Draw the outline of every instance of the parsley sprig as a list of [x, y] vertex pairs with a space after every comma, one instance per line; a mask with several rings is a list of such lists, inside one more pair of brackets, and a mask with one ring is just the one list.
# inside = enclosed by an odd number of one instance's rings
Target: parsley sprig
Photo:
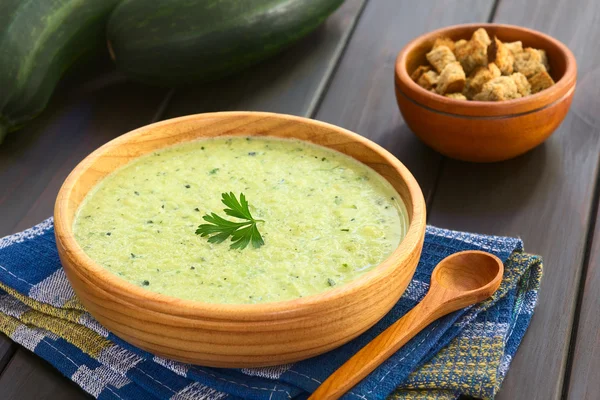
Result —
[[244, 222], [236, 222], [227, 220], [214, 213], [204, 215], [203, 218], [208, 224], [199, 225], [195, 233], [203, 237], [209, 236], [208, 243], [221, 243], [231, 236], [231, 249], [244, 249], [251, 241], [253, 248], [258, 248], [264, 245], [264, 241], [257, 228], [257, 222], [265, 222], [262, 220], [253, 218], [249, 210], [249, 205], [243, 193], [240, 193], [239, 202], [232, 191], [229, 193], [222, 193], [222, 203], [228, 207], [223, 210], [227, 215], [244, 220]]

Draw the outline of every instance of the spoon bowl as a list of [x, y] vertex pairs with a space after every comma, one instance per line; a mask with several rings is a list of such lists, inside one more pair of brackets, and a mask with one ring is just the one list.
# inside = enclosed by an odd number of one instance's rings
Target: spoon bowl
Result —
[[446, 289], [467, 292], [480, 289], [494, 282], [500, 278], [499, 274], [502, 264], [497, 257], [485, 252], [479, 251], [469, 251], [454, 254], [446, 258], [437, 266], [432, 275], [432, 284], [436, 284], [440, 285]]
[[499, 258], [489, 253], [481, 251], [465, 251], [448, 256], [437, 265], [432, 274], [430, 292], [435, 293], [436, 288], [446, 298], [446, 302], [459, 309], [484, 300], [497, 290], [501, 282], [503, 274], [503, 264]]

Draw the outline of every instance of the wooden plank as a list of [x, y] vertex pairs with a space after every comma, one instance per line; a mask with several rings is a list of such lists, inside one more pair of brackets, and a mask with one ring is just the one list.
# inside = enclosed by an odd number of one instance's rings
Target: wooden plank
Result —
[[17, 345], [4, 335], [0, 333], [0, 375], [12, 357], [15, 351], [16, 351]]
[[352, 31], [366, 0], [346, 0], [344, 4], [333, 14], [314, 32], [282, 53], [238, 74], [209, 84], [184, 89], [176, 91], [164, 118], [205, 112], [235, 110], [259, 110], [306, 116], [311, 115], [321, 94], [324, 89]]
[[593, 93], [583, 84], [597, 73], [597, 67], [600, 63], [600, 53], [589, 50], [596, 47], [596, 39], [600, 34], [600, 4], [594, 0], [580, 1], [575, 8], [569, 0], [536, 0], [525, 2], [514, 0], [502, 0], [497, 10], [495, 22], [509, 23], [526, 26], [546, 32], [564, 42], [574, 53], [579, 64], [579, 83], [571, 111], [561, 126], [547, 142], [530, 153], [510, 161], [487, 165], [477, 165], [454, 161], [445, 161], [430, 211], [430, 220], [432, 224], [448, 228], [522, 237], [527, 251], [540, 254], [544, 257], [545, 270], [539, 300], [531, 325], [512, 363], [506, 379], [499, 394], [498, 399], [558, 399], [561, 395], [573, 319], [576, 311], [576, 302], [592, 204], [592, 195], [597, 174], [600, 148], [597, 90]]
[[461, 0], [434, 2], [419, 2], [408, 0], [379, 0], [368, 3], [319, 108], [315, 118], [347, 128], [379, 143], [399, 158], [411, 171], [419, 182], [427, 199], [430, 195], [436, 178], [441, 157], [420, 142], [403, 122], [396, 104], [394, 92], [394, 65], [397, 54], [408, 41], [421, 34], [447, 25], [488, 20], [494, 1]]
[[29, 399], [44, 400], [53, 400], [57, 399], [66, 400], [88, 400], [93, 398], [80, 389], [76, 384], [70, 381], [63, 376], [49, 364], [27, 350], [19, 349], [0, 378], [0, 391], [2, 400], [25, 400]]
[[[579, 322], [576, 330], [577, 334], [574, 350], [572, 356], [572, 367], [569, 374], [570, 378], [568, 385], [567, 399], [576, 400], [597, 400], [600, 393], [600, 382], [599, 378], [600, 372], [600, 209], [596, 217], [594, 233], [587, 264], [587, 269], [582, 290], [584, 290], [579, 311]], [[596, 95], [600, 97], [600, 92]]]

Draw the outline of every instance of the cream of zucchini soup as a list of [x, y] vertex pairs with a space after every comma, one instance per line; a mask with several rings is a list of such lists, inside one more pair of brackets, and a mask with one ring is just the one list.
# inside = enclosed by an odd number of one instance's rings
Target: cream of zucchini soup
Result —
[[179, 298], [214, 303], [259, 303], [289, 300], [319, 293], [347, 283], [380, 264], [397, 248], [408, 227], [407, 211], [397, 192], [386, 180], [369, 167], [339, 152], [298, 140], [245, 137], [231, 137], [195, 141], [159, 150], [134, 160], [105, 178], [87, 195], [78, 210], [74, 224], [75, 238], [86, 254], [106, 269], [128, 281], [151, 291]]

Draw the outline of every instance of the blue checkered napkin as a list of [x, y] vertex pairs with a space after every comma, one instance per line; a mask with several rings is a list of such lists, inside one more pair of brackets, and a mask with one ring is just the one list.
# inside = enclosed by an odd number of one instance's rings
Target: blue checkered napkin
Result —
[[76, 298], [62, 269], [56, 251], [51, 218], [26, 231], [0, 239], [0, 331], [46, 360], [96, 398], [103, 399], [237, 399], [242, 398], [271, 400], [305, 398], [329, 375], [360, 348], [413, 307], [427, 293], [431, 271], [441, 259], [458, 251], [473, 249], [493, 252], [505, 262], [505, 276], [501, 287], [492, 299], [473, 307], [456, 312], [433, 323], [411, 341], [343, 398], [350, 399], [417, 399], [426, 398], [453, 399], [462, 394], [492, 399], [499, 387], [529, 323], [537, 297], [542, 267], [540, 258], [523, 253], [519, 239], [470, 234], [428, 227], [423, 254], [414, 277], [404, 295], [386, 317], [363, 335], [351, 342], [326, 354], [294, 364], [254, 369], [221, 369], [193, 366], [158, 357], [131, 346], [109, 332], [90, 316]]

